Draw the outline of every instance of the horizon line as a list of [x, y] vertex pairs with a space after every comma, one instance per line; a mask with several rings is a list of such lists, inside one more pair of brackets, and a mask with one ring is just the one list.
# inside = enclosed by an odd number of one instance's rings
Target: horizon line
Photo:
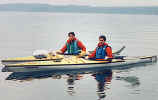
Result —
[[115, 8], [120, 7], [124, 8], [128, 8], [141, 7], [158, 7], [158, 4], [157, 6], [155, 5], [151, 6], [153, 5], [145, 6], [98, 6], [88, 5], [74, 4], [55, 4], [41, 3], [0, 3], [0, 5], [9, 5], [22, 4], [26, 4], [27, 5], [31, 4], [35, 4], [39, 5], [37, 4], [43, 5], [56, 6], [80, 6], [87, 7], [100, 8], [112, 7]]

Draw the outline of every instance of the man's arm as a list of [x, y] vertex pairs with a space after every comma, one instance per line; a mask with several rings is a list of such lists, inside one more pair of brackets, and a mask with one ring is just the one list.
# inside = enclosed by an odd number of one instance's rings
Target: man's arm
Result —
[[81, 50], [86, 52], [86, 48], [81, 41], [78, 40], [78, 43], [77, 43], [79, 47], [80, 49], [81, 47]]
[[66, 43], [61, 49], [60, 48], [61, 53], [64, 53], [67, 49]]
[[107, 57], [109, 58], [113, 58], [112, 53], [112, 49], [109, 45], [106, 49]]
[[88, 55], [88, 58], [95, 58], [96, 54], [96, 48], [92, 53]]

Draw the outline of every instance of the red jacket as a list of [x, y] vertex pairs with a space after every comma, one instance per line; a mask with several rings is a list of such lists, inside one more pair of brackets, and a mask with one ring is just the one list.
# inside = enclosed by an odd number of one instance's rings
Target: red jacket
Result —
[[[80, 42], [77, 38], [73, 39], [78, 41], [77, 44], [78, 46], [81, 50], [86, 52], [86, 48], [81, 41]], [[63, 54], [67, 49], [67, 48], [66, 44], [60, 49], [62, 52]], [[72, 42], [69, 40], [68, 39], [66, 43], [68, 43]]]
[[[107, 46], [106, 50], [104, 51], [107, 53], [107, 57], [110, 58], [114, 57], [112, 55], [112, 51], [111, 47]], [[95, 49], [89, 56], [89, 58], [95, 58], [96, 54], [96, 47]], [[101, 46], [103, 46], [99, 43], [98, 42], [98, 47]], [[109, 45], [106, 43], [102, 44], [105, 45]]]

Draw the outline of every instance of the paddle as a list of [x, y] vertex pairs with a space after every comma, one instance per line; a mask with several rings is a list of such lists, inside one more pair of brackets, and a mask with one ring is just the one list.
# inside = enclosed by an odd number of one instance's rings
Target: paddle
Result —
[[112, 54], [114, 55], [120, 55], [120, 54], [125, 48], [125, 46], [122, 47], [122, 48], [117, 51]]

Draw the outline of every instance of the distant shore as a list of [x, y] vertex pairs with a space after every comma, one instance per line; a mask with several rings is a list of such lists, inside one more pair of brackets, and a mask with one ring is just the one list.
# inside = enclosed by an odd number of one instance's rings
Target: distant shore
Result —
[[57, 5], [41, 4], [23, 4], [17, 3], [19, 4], [0, 4], [0, 11], [9, 11], [26, 12], [57, 12], [74, 13], [108, 13], [113, 14], [111, 13], [116, 14], [141, 14], [158, 15], [158, 8], [157, 6], [149, 7], [99, 7], [83, 6], [71, 5], [61, 6]]

